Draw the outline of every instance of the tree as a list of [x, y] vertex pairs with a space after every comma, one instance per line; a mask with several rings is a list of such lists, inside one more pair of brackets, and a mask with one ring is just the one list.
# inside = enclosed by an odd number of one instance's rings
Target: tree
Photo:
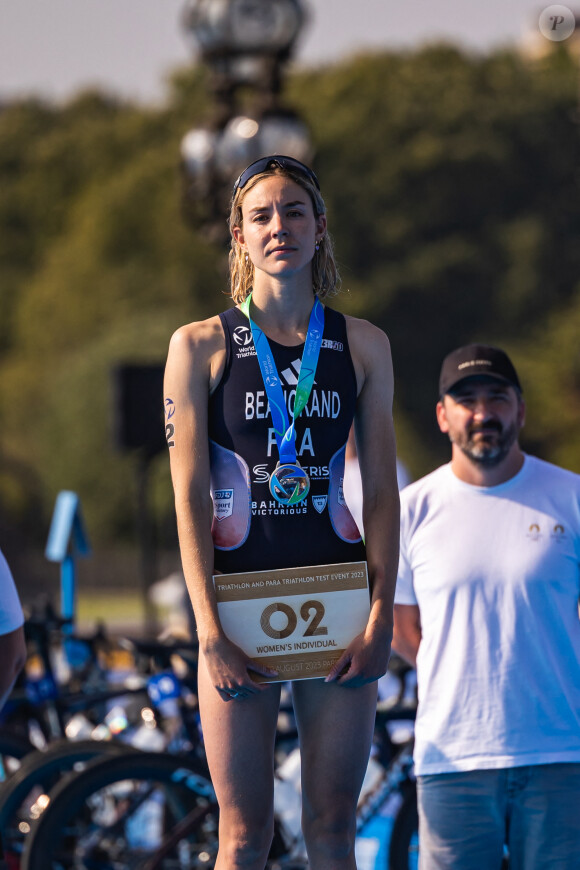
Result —
[[[439, 434], [433, 417], [440, 361], [451, 348], [472, 340], [501, 344], [520, 368], [530, 410], [525, 442], [538, 454], [580, 471], [580, 450], [577, 446], [580, 198], [578, 194], [576, 101], [577, 73], [573, 60], [561, 49], [541, 63], [529, 63], [511, 50], [474, 58], [449, 45], [363, 56], [327, 68], [295, 72], [287, 81], [287, 99], [309, 123], [346, 291], [334, 301], [338, 308], [378, 322], [391, 338], [396, 378], [396, 421], [400, 456], [416, 477], [448, 457], [448, 444]], [[0, 510], [29, 531], [34, 513], [39, 541], [44, 539], [56, 492], [66, 486], [79, 492], [96, 545], [132, 538], [133, 459], [116, 454], [111, 438], [110, 372], [116, 362], [164, 360], [170, 333], [185, 321], [206, 317], [227, 306], [226, 249], [207, 241], [182, 221], [178, 171], [179, 142], [186, 131], [204, 120], [209, 101], [201, 69], [175, 73], [165, 107], [146, 109], [89, 92], [60, 107], [27, 100], [4, 108], [0, 121], [0, 317]], [[155, 502], [159, 520], [173, 516], [166, 456], [155, 464]]]

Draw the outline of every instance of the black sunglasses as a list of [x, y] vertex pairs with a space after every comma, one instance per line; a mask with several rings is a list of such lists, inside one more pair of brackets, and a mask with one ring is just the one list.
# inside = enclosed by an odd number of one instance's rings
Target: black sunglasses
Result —
[[240, 175], [236, 181], [233, 188], [233, 195], [245, 186], [251, 178], [274, 167], [278, 167], [285, 170], [296, 172], [304, 176], [320, 190], [320, 186], [317, 178], [314, 172], [307, 166], [294, 158], [281, 155], [272, 155], [274, 156], [263, 157], [249, 165]]

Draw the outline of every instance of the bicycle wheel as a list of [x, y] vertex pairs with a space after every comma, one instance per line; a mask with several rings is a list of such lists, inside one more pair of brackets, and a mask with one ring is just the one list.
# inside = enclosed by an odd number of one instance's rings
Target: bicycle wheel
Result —
[[66, 739], [52, 744], [46, 750], [36, 750], [26, 755], [19, 767], [4, 784], [0, 794], [0, 830], [6, 854], [13, 856], [15, 861], [22, 852], [24, 841], [34, 820], [39, 817], [48, 802], [47, 794], [56, 785], [63, 773], [69, 772], [98, 755], [118, 755], [132, 750], [123, 744], [90, 740], [72, 743]]
[[9, 777], [17, 770], [23, 758], [35, 749], [32, 743], [24, 737], [14, 734], [8, 730], [0, 729], [0, 782], [4, 782]]
[[[135, 751], [124, 756], [92, 760], [83, 771], [61, 781], [51, 793], [49, 805], [33, 826], [23, 852], [21, 870], [155, 870], [196, 870], [213, 867], [217, 853], [218, 811], [213, 788], [199, 764], [188, 759], [155, 753]], [[169, 838], [171, 847], [160, 861], [155, 860], [155, 855]], [[178, 837], [170, 837], [177, 827]]]
[[418, 870], [419, 851], [418, 820], [416, 786], [414, 782], [408, 781], [403, 788], [403, 800], [395, 817], [393, 825], [389, 850], [389, 870]]

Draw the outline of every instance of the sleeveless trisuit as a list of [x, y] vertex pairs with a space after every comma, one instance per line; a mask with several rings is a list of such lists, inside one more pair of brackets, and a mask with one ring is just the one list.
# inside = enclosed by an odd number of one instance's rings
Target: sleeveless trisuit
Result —
[[[343, 490], [345, 447], [355, 410], [356, 396], [356, 379], [348, 344], [345, 317], [334, 310], [325, 307], [325, 326], [314, 385], [306, 407], [296, 422], [296, 451], [298, 460], [310, 477], [311, 487], [305, 501], [289, 507], [281, 505], [271, 497], [268, 482], [279, 458], [266, 395], [248, 319], [237, 307], [220, 314], [226, 342], [226, 362], [222, 379], [209, 401], [209, 422], [211, 487], [214, 509], [212, 527], [216, 571], [230, 573], [359, 561], [366, 560], [365, 550], [359, 531], [345, 502]], [[282, 383], [286, 403], [291, 412], [304, 345], [286, 346], [269, 341]]]

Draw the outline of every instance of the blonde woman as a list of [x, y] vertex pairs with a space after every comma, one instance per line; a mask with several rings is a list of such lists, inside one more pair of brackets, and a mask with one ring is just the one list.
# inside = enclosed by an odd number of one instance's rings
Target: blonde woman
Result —
[[[200, 648], [199, 689], [202, 723], [209, 765], [220, 806], [220, 845], [217, 870], [262, 870], [266, 863], [273, 832], [273, 752], [280, 694], [275, 672], [253, 661], [225, 635], [220, 623], [212, 575], [367, 560], [371, 594], [369, 622], [324, 678], [294, 681], [293, 698], [301, 745], [304, 837], [312, 870], [350, 870], [354, 869], [355, 810], [371, 746], [378, 679], [387, 668], [392, 632], [392, 604], [398, 552], [399, 520], [392, 409], [393, 378], [388, 337], [368, 322], [339, 314], [324, 303], [336, 291], [338, 279], [319, 182], [311, 169], [293, 158], [274, 154], [250, 165], [235, 182], [230, 217], [231, 242], [230, 265], [232, 308], [218, 316], [182, 327], [172, 336], [165, 378], [166, 420], [183, 567], [196, 618]], [[366, 547], [346, 505], [342, 489], [345, 444], [354, 418], [363, 483]]]

